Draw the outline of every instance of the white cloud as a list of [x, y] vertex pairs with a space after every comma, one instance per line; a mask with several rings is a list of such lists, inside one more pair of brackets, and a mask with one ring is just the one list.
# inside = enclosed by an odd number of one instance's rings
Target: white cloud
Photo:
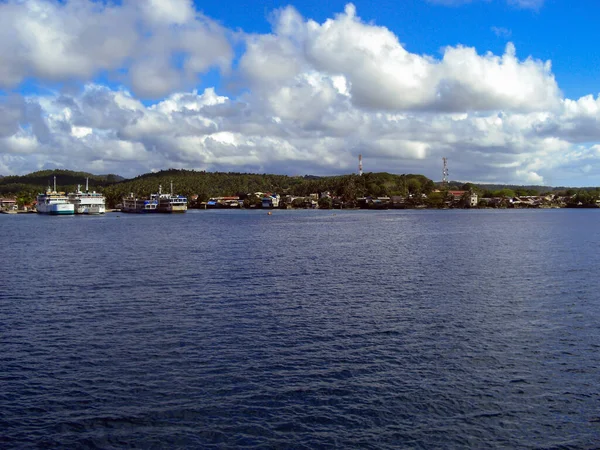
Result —
[[[112, 88], [88, 81], [80, 91], [70, 90], [42, 95], [0, 97], [0, 171], [4, 174], [29, 172], [44, 167], [63, 167], [132, 176], [158, 168], [179, 168], [305, 174], [334, 174], [355, 171], [359, 152], [363, 155], [365, 170], [424, 174], [436, 180], [441, 177], [441, 156], [449, 157], [452, 179], [515, 183], [598, 184], [600, 156], [600, 99], [588, 95], [575, 100], [562, 98], [549, 63], [530, 58], [519, 59], [511, 43], [502, 55], [482, 53], [471, 47], [446, 47], [438, 57], [410, 53], [391, 30], [361, 20], [351, 4], [342, 13], [321, 23], [302, 18], [294, 8], [285, 8], [272, 15], [273, 32], [245, 36], [246, 48], [232, 77], [242, 92], [235, 99], [212, 87], [197, 90], [197, 76], [215, 65], [227, 71], [231, 55], [227, 30], [195, 11], [189, 1], [156, 4], [156, 9], [144, 10], [152, 5], [129, 1], [92, 7], [88, 0], [59, 2], [25, 0], [0, 4], [0, 21], [5, 20], [4, 12], [33, 26], [42, 26], [45, 38], [62, 44], [57, 47], [30, 37], [0, 42], [0, 82], [17, 83], [27, 75], [45, 79], [91, 79], [91, 73], [128, 63], [122, 87]], [[101, 52], [107, 42], [100, 33], [85, 34], [86, 25], [112, 28], [112, 18], [130, 29], [113, 31], [125, 40], [121, 53]], [[66, 66], [50, 67], [48, 60], [54, 57]], [[134, 21], [150, 34], [141, 37]], [[144, 96], [160, 96], [150, 106]], [[177, 65], [171, 58], [183, 51]], [[32, 51], [18, 53], [24, 46]]]
[[195, 14], [194, 8], [191, 0], [172, 0], [168, 1], [162, 0], [146, 0], [141, 2], [137, 3], [142, 12], [142, 15], [150, 22], [155, 24], [180, 25], [190, 22], [194, 18]]
[[546, 110], [558, 107], [560, 98], [560, 92], [551, 71], [550, 61], [544, 63], [529, 58], [522, 62], [517, 59], [514, 45], [509, 43], [503, 56], [499, 57], [489, 53], [483, 56], [478, 55], [473, 48], [459, 47], [450, 47], [445, 50], [442, 66], [444, 73], [438, 88], [439, 104], [449, 103], [449, 109], [463, 110], [468, 109], [482, 110], [497, 109], [506, 109], [524, 111]]
[[59, 80], [75, 77], [84, 79], [93, 76], [97, 70], [109, 70], [117, 68], [126, 57], [130, 56], [135, 46], [136, 33], [131, 21], [132, 16], [124, 13], [117, 7], [107, 6], [99, 9], [98, 4], [83, 0], [75, 2], [71, 1], [62, 4], [55, 1], [35, 0], [27, 0], [22, 2], [12, 1], [0, 4], [0, 68], [0, 86], [14, 86], [21, 82], [25, 77], [32, 76], [53, 80]]
[[29, 135], [25, 133], [20, 132], [9, 137], [2, 139], [2, 142], [0, 142], [0, 148], [3, 148], [6, 152], [14, 155], [25, 154], [33, 154], [39, 148], [39, 144], [35, 136]]
[[189, 0], [153, 0], [148, 2], [126, 1], [122, 4], [100, 3], [90, 0], [10, 0], [0, 4], [0, 88], [13, 88], [29, 77], [55, 81], [66, 81], [77, 79], [87, 81], [104, 70], [116, 77], [125, 73], [134, 91], [145, 97], [159, 97], [177, 89], [197, 84], [197, 77], [212, 67], [227, 71], [233, 55], [227, 36], [227, 31], [213, 21], [196, 12]]
[[[328, 93], [325, 107], [315, 100], [316, 110], [310, 110], [310, 101], [283, 113], [272, 105], [273, 98], [249, 95], [240, 100], [233, 100], [208, 89], [203, 92], [177, 93], [152, 106], [145, 106], [126, 91], [89, 84], [79, 95], [60, 95], [11, 103], [5, 110], [22, 110], [25, 103], [32, 112], [41, 107], [39, 116], [53, 137], [45, 143], [40, 142], [26, 115], [21, 115], [18, 132], [0, 141], [0, 154], [27, 156], [31, 170], [47, 165], [84, 169], [97, 168], [130, 176], [159, 167], [263, 172], [328, 174], [355, 171], [357, 153], [363, 153], [366, 171], [421, 172], [437, 180], [442, 156], [449, 157], [453, 176], [462, 179], [496, 182], [542, 183], [559, 168], [593, 164], [600, 159], [599, 152], [569, 141], [569, 134], [559, 130], [555, 133], [540, 132], [539, 124], [567, 122], [594, 113], [595, 102], [586, 97], [577, 102], [565, 102], [559, 111], [524, 113], [513, 112], [433, 113], [429, 112], [389, 113], [357, 108], [335, 86], [334, 80], [323, 74], [307, 73], [295, 79], [299, 90], [308, 99], [318, 98], [324, 88]], [[14, 171], [24, 166], [21, 160], [3, 163]], [[593, 176], [592, 170], [581, 173]]]
[[511, 30], [504, 27], [491, 26], [491, 30], [496, 36], [504, 38], [510, 38], [512, 34]]
[[508, 3], [519, 8], [525, 9], [529, 9], [538, 10], [542, 7], [545, 1], [546, 0], [508, 0]]
[[283, 85], [289, 88], [304, 73], [314, 71], [343, 80], [353, 104], [360, 108], [395, 110], [420, 110], [459, 111], [507, 109], [525, 111], [543, 110], [557, 107], [560, 100], [560, 92], [551, 71], [551, 64], [530, 58], [518, 60], [513, 44], [508, 44], [504, 55], [498, 56], [488, 53], [480, 56], [474, 48], [460, 46], [444, 48], [442, 60], [426, 55], [418, 55], [407, 51], [389, 29], [364, 22], [357, 17], [355, 7], [349, 3], [343, 13], [320, 24], [310, 20], [303, 20], [293, 8], [288, 7], [277, 15], [273, 34], [265, 36], [252, 36], [248, 38], [248, 50], [240, 62], [242, 72], [255, 90], [265, 89], [272, 91]]

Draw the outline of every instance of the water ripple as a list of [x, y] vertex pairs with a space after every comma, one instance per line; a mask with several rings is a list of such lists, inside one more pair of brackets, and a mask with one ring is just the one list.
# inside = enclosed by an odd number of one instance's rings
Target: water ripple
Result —
[[5, 448], [366, 448], [594, 448], [600, 440], [599, 393], [600, 282], [593, 275], [600, 267], [596, 211], [392, 211], [370, 212], [276, 211], [271, 217], [259, 211], [193, 211], [178, 217], [113, 215], [65, 220], [25, 215], [0, 219], [0, 229], [7, 243], [0, 264], [4, 285], [0, 293], [0, 447]]

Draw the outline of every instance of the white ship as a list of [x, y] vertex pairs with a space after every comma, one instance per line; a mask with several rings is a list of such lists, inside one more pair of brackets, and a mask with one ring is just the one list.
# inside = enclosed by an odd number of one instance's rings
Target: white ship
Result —
[[86, 177], [86, 187], [85, 192], [81, 191], [81, 187], [79, 184], [76, 192], [68, 194], [69, 202], [74, 205], [75, 214], [103, 214], [106, 212], [105, 203], [105, 197], [101, 194], [94, 191], [89, 193], [88, 184], [88, 180]]
[[56, 177], [54, 177], [54, 189], [51, 191], [50, 186], [44, 194], [39, 194], [37, 197], [36, 209], [38, 213], [53, 215], [74, 215], [74, 205], [70, 203], [68, 198], [64, 192], [56, 192]]
[[183, 213], [187, 211], [187, 197], [180, 195], [173, 195], [173, 183], [171, 183], [171, 192], [168, 194], [162, 194], [162, 185], [159, 185], [159, 193], [150, 195], [152, 199], [158, 202], [156, 212], [169, 213]]

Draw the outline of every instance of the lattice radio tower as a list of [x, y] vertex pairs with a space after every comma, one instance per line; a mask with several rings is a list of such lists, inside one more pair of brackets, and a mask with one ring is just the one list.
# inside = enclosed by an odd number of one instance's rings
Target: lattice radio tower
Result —
[[442, 176], [443, 174], [442, 183], [443, 186], [447, 186], [448, 184], [448, 174], [449, 174], [447, 162], [447, 158], [445, 157], [443, 157], [443, 169]]
[[363, 171], [362, 160], [362, 154], [359, 154], [358, 157], [359, 164], [358, 167], [358, 172], [359, 176], [362, 176]]

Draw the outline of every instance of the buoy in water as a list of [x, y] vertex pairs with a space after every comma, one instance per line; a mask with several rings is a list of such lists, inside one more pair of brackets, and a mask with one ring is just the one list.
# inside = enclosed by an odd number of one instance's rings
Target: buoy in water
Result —
[[268, 215], [272, 215], [272, 211], [271, 213], [269, 210]]

